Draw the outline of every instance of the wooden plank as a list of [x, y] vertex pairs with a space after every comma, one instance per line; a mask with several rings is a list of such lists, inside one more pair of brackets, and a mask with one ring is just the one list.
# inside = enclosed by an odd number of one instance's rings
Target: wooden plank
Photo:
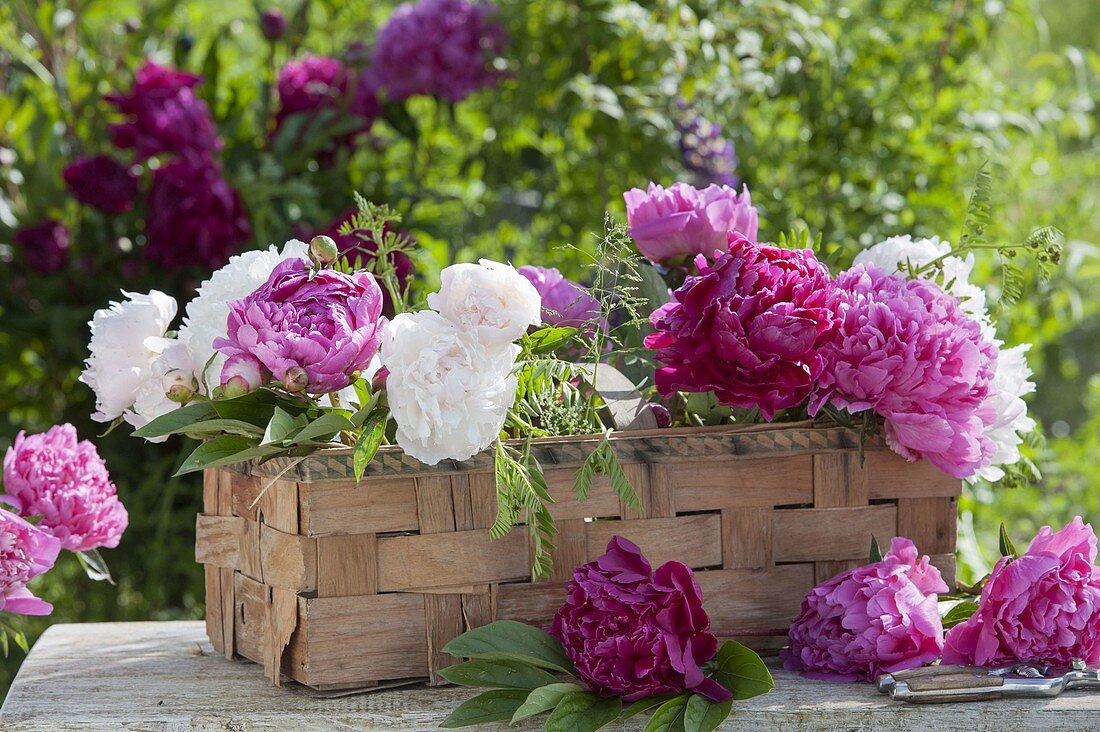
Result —
[[551, 554], [553, 564], [550, 576], [543, 581], [565, 580], [571, 577], [574, 568], [588, 562], [587, 525], [583, 519], [556, 520], [558, 535], [555, 539], [555, 549]]
[[773, 545], [773, 509], [769, 507], [763, 508], [747, 508], [727, 509], [721, 510], [721, 531], [722, 565], [725, 569], [748, 568], [758, 569], [771, 566]]
[[642, 503], [643, 510], [639, 511], [622, 502], [619, 509], [623, 519], [659, 518], [675, 516], [676, 509], [672, 487], [671, 473], [673, 466], [656, 463], [629, 463], [623, 465], [623, 470]]
[[289, 534], [297, 534], [299, 530], [298, 484], [292, 481], [264, 479], [261, 488], [262, 492], [257, 508], [259, 517], [262, 517], [262, 522], [282, 532]]
[[220, 502], [219, 499], [220, 481], [221, 481], [220, 475], [221, 471], [216, 469], [210, 469], [203, 472], [203, 512], [208, 515], [219, 515]]
[[223, 631], [222, 602], [220, 578], [220, 568], [210, 565], [204, 565], [205, 605], [205, 623], [207, 636], [216, 652], [224, 654], [223, 637]]
[[814, 565], [809, 563], [773, 566], [762, 569], [729, 569], [701, 571], [694, 573], [704, 598], [704, 606], [710, 617], [712, 628], [719, 630], [757, 630], [785, 628], [799, 613], [803, 597], [814, 587]]
[[423, 677], [428, 676], [424, 597], [417, 594], [386, 594], [358, 597], [322, 598], [299, 598], [299, 621], [305, 640], [304, 652], [295, 657], [296, 666], [283, 669], [302, 683], [318, 686], [336, 684], [352, 687], [366, 685], [377, 680]]
[[867, 563], [868, 556], [861, 559], [844, 560], [830, 561], [819, 561], [814, 563], [814, 570], [815, 584], [821, 584], [842, 573]]
[[455, 523], [451, 476], [426, 476], [416, 478], [416, 494], [419, 529], [421, 534], [431, 534], [443, 532], [454, 532]]
[[244, 530], [244, 519], [230, 516], [214, 516], [199, 514], [196, 520], [196, 533], [195, 556], [197, 562], [227, 568], [237, 568], [241, 560], [240, 554], [241, 536]]
[[418, 530], [415, 482], [414, 478], [383, 478], [364, 481], [357, 485], [352, 481], [329, 481], [300, 484], [302, 533], [312, 536], [335, 534], [378, 533]]
[[376, 536], [372, 534], [355, 535], [331, 535], [316, 538], [317, 584], [316, 589], [319, 597], [364, 595], [375, 594], [378, 590]]
[[953, 552], [949, 554], [939, 554], [930, 556], [931, 563], [939, 569], [946, 584], [953, 590], [956, 582], [956, 556]]
[[235, 473], [229, 472], [229, 481], [233, 514], [257, 522], [257, 512], [256, 499], [265, 482], [261, 478], [253, 476], [246, 476]]
[[961, 495], [962, 481], [945, 474], [926, 460], [909, 462], [901, 456], [889, 450], [877, 450], [866, 452], [864, 468], [868, 476], [868, 494], [870, 499], [883, 499], [907, 497], [949, 497]]
[[589, 554], [593, 559], [603, 554], [606, 546], [613, 536], [623, 536], [638, 545], [655, 569], [665, 561], [676, 560], [695, 568], [722, 565], [722, 546], [721, 519], [718, 514], [701, 514], [669, 518], [590, 522], [586, 523]]
[[911, 539], [921, 554], [937, 554], [954, 553], [956, 547], [958, 514], [957, 500], [953, 497], [925, 497], [920, 498], [898, 498], [898, 535]]
[[492, 595], [490, 586], [486, 586], [481, 591], [462, 594], [462, 612], [464, 623], [464, 629], [470, 629], [482, 626], [492, 622], [495, 618], [492, 603]]
[[425, 588], [439, 588], [458, 587], [526, 578], [529, 574], [525, 533], [514, 530], [500, 540], [492, 541], [484, 529], [476, 530], [429, 535], [382, 537], [378, 539], [378, 568], [379, 592], [398, 592], [421, 591]]
[[266, 585], [305, 591], [314, 591], [317, 585], [317, 545], [315, 539], [281, 532], [265, 524], [260, 526], [260, 544], [262, 580]]
[[620, 513], [620, 505], [618, 497], [612, 490], [609, 477], [600, 475], [595, 476], [586, 501], [578, 501], [573, 487], [577, 469], [552, 469], [545, 472], [549, 493], [554, 500], [549, 509], [556, 522], [572, 519], [581, 519], [591, 517], [618, 517]]
[[556, 612], [566, 600], [565, 582], [547, 582], [534, 584], [501, 584], [494, 587], [494, 601], [497, 619], [514, 620], [542, 627], [548, 625]]
[[298, 612], [297, 593], [291, 590], [276, 587], [267, 589], [267, 616], [263, 663], [266, 676], [277, 686], [281, 686], [283, 659], [284, 652], [298, 623]]
[[774, 511], [774, 538], [773, 559], [777, 562], [827, 561], [855, 559], [866, 559], [872, 535], [876, 537], [880, 546], [888, 546], [890, 539], [896, 535], [897, 509], [896, 505], [874, 505], [862, 507], [842, 508], [786, 509]]
[[231, 614], [238, 654], [263, 666], [265, 657], [264, 649], [268, 633], [268, 623], [267, 598], [269, 589], [263, 584], [237, 574], [234, 579], [235, 604]]
[[815, 508], [826, 508], [856, 506], [867, 506], [868, 500], [867, 471], [861, 467], [858, 454], [848, 451], [813, 455], [813, 504]]
[[495, 475], [491, 473], [468, 473], [468, 477], [474, 528], [488, 528], [492, 526], [495, 520], [496, 512], [496, 492]]
[[434, 686], [447, 683], [438, 673], [439, 670], [460, 662], [457, 658], [443, 652], [443, 647], [464, 631], [464, 625], [462, 611], [462, 595], [458, 594], [424, 595], [425, 626], [427, 641], [427, 655], [430, 674], [429, 683]]
[[232, 659], [236, 652], [236, 624], [235, 620], [236, 606], [236, 579], [241, 576], [232, 569], [224, 568], [218, 568], [221, 591], [221, 609], [220, 614], [223, 619], [222, 626], [222, 651], [227, 659]]
[[260, 537], [262, 524], [252, 520], [242, 519], [242, 532], [239, 538], [240, 548], [240, 561], [237, 569], [243, 574], [258, 581], [262, 581], [263, 576], [262, 561], [262, 551]]
[[752, 507], [810, 504], [813, 500], [811, 455], [764, 459], [688, 461], [680, 462], [668, 466], [670, 480], [675, 489], [675, 509], [680, 512]]

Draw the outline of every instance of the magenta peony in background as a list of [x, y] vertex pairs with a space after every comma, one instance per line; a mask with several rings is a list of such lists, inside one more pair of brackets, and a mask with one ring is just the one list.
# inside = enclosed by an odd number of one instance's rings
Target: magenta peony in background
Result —
[[350, 275], [328, 269], [312, 272], [306, 259], [290, 259], [278, 264], [265, 283], [247, 297], [231, 302], [228, 320], [228, 337], [215, 340], [214, 347], [231, 358], [239, 354], [248, 354], [257, 360], [281, 382], [290, 370], [303, 369], [307, 378], [305, 390], [310, 393], [332, 392], [349, 386], [352, 373], [364, 370], [378, 350], [386, 320], [382, 315], [382, 292], [371, 273], [361, 272]]
[[790, 250], [758, 245], [737, 233], [730, 233], [728, 250], [709, 265], [701, 254], [696, 260], [700, 275], [689, 277], [673, 296], [673, 300], [652, 313], [652, 322], [657, 332], [646, 337], [644, 345], [655, 350], [658, 367], [654, 380], [659, 392], [666, 396], [677, 391], [714, 392], [721, 404], [744, 408], [758, 407], [764, 418], [771, 421], [776, 411], [797, 406], [806, 400], [825, 365], [819, 349], [832, 337], [837, 326], [832, 281], [825, 265], [817, 260], [811, 250]]
[[[349, 264], [355, 269], [367, 269], [377, 257], [378, 246], [369, 233], [361, 230], [345, 235], [339, 233], [341, 226], [357, 212], [352, 210], [339, 217], [318, 234], [329, 236], [335, 241], [341, 255], [347, 258]], [[397, 250], [388, 255], [389, 262], [393, 266], [401, 291], [406, 291], [413, 273], [414, 264], [409, 255], [403, 251]], [[394, 308], [389, 292], [382, 286], [384, 313], [394, 314]], [[407, 232], [402, 231], [398, 234], [412, 247], [416, 240]], [[388, 235], [392, 230], [387, 223], [383, 232]], [[317, 234], [311, 234], [302, 238], [307, 241]], [[368, 235], [366, 240], [359, 235], [364, 233]]]
[[460, 101], [479, 89], [493, 85], [501, 75], [490, 66], [490, 60], [502, 53], [509, 40], [503, 27], [491, 19], [498, 11], [491, 5], [470, 3], [466, 0], [422, 0], [400, 6], [378, 33], [369, 70], [373, 85], [383, 90], [386, 98], [399, 101], [414, 95], [427, 95], [454, 102]]
[[601, 317], [600, 304], [587, 290], [577, 283], [564, 277], [557, 269], [527, 265], [518, 268], [518, 272], [531, 282], [540, 295], [542, 302], [542, 320], [548, 325], [583, 329], [590, 334], [594, 332], [598, 322], [604, 331], [608, 327]]
[[943, 629], [937, 606], [938, 594], [949, 591], [939, 571], [930, 564], [927, 556], [918, 558], [917, 550], [910, 540], [899, 537], [893, 539], [890, 550], [881, 561], [845, 572], [814, 588], [803, 601], [801, 613], [789, 628], [789, 648], [781, 652], [785, 666], [810, 678], [835, 681], [873, 680], [878, 674], [920, 667], [938, 659], [944, 643]]
[[63, 223], [54, 219], [46, 219], [36, 225], [20, 228], [14, 233], [14, 241], [22, 250], [26, 264], [32, 269], [44, 274], [51, 274], [59, 272], [65, 268], [69, 258], [70, 232]]
[[221, 149], [222, 144], [208, 106], [195, 94], [194, 87], [202, 81], [202, 77], [146, 61], [135, 72], [134, 85], [129, 93], [112, 92], [105, 97], [126, 117], [126, 121], [111, 126], [112, 139], [117, 148], [134, 148], [139, 160], [164, 153], [207, 156]]
[[27, 615], [43, 616], [51, 613], [53, 609], [51, 604], [34, 596], [26, 586], [29, 581], [49, 570], [54, 564], [61, 548], [60, 540], [10, 512], [0, 509], [0, 612]]
[[260, 15], [260, 24], [261, 32], [266, 39], [270, 41], [274, 41], [283, 37], [287, 32], [289, 25], [288, 19], [284, 13], [277, 8], [266, 8]]
[[653, 262], [664, 264], [680, 263], [698, 254], [712, 260], [717, 250], [726, 251], [729, 232], [737, 232], [754, 243], [758, 235], [757, 215], [746, 186], [740, 195], [728, 186], [711, 185], [701, 191], [686, 183], [676, 183], [667, 189], [650, 182], [647, 192], [636, 188], [624, 193], [630, 234], [641, 253]]
[[1065, 667], [1074, 659], [1081, 659], [1093, 665], [1100, 663], [1100, 568], [1094, 566], [1097, 555], [1097, 538], [1091, 526], [1078, 517], [1056, 533], [1048, 525], [1041, 528], [1023, 555], [1016, 558], [1005, 557], [1000, 560], [983, 588], [978, 610], [968, 620], [948, 630], [943, 656], [945, 663], [997, 666], [1015, 662], [1048, 663]]
[[146, 254], [152, 261], [166, 268], [194, 265], [218, 269], [251, 237], [251, 227], [239, 195], [222, 176], [220, 166], [213, 160], [179, 158], [154, 171], [148, 201]]
[[138, 180], [128, 167], [105, 154], [92, 157], [79, 158], [62, 169], [62, 175], [67, 186], [77, 200], [107, 213], [120, 213], [131, 209], [138, 192]]
[[925, 458], [949, 475], [965, 479], [990, 462], [996, 446], [983, 432], [998, 417], [984, 404], [994, 377], [998, 349], [983, 337], [980, 324], [965, 315], [957, 299], [943, 292], [937, 284], [926, 280], [911, 280], [871, 267], [855, 266], [837, 278], [841, 324], [837, 338], [826, 343], [822, 353], [826, 360], [809, 412], [814, 415], [827, 402], [854, 412], [871, 409], [884, 418], [886, 439], [894, 450], [911, 460]]
[[94, 445], [88, 441], [79, 441], [73, 425], [61, 424], [41, 434], [27, 435], [20, 431], [4, 459], [3, 471], [5, 495], [0, 495], [0, 502], [7, 502], [22, 516], [43, 516], [38, 526], [59, 539], [63, 548], [76, 552], [116, 547], [128, 524], [127, 511], [117, 496], [115, 487]]
[[608, 545], [606, 554], [594, 561], [576, 568], [567, 587], [567, 601], [555, 614], [550, 633], [559, 639], [583, 682], [603, 696], [621, 696], [627, 702], [662, 693], [691, 690], [718, 702], [730, 698], [730, 692], [716, 682], [705, 677], [701, 667], [717, 653], [717, 638], [708, 632], [709, 618], [703, 609], [701, 593], [690, 568], [678, 562], [666, 562], [655, 573], [637, 546], [622, 537], [614, 537]]

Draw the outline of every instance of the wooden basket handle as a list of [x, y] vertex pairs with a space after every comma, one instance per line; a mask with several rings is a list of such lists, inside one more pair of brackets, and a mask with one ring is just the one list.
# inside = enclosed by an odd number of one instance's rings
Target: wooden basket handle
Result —
[[621, 431], [637, 431], [658, 429], [656, 418], [648, 402], [637, 389], [631, 380], [612, 366], [604, 364], [576, 364], [587, 380], [604, 401], [611, 416], [615, 429]]

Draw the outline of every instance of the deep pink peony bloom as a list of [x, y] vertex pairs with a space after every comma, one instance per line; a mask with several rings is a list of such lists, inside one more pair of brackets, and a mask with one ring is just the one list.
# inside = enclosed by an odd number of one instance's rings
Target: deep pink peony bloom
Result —
[[758, 407], [765, 419], [771, 420], [777, 410], [794, 407], [807, 399], [825, 364], [818, 350], [835, 332], [833, 284], [826, 266], [818, 261], [810, 250], [790, 250], [758, 245], [737, 233], [730, 233], [728, 250], [709, 265], [703, 255], [697, 256], [698, 276], [690, 276], [673, 295], [674, 299], [653, 313], [651, 319], [657, 331], [646, 337], [645, 346], [654, 349], [660, 366], [654, 378], [659, 392], [666, 396], [676, 391], [701, 392], [713, 391], [723, 405], [747, 408]]
[[22, 250], [27, 265], [33, 270], [47, 274], [56, 273], [64, 269], [69, 259], [70, 233], [67, 227], [59, 221], [52, 219], [46, 219], [36, 225], [19, 228], [14, 235], [14, 241]]
[[[377, 244], [369, 233], [361, 230], [343, 236], [338, 232], [344, 222], [348, 221], [357, 212], [353, 210], [336, 219], [325, 229], [318, 233], [332, 238], [336, 243], [341, 256], [346, 257], [350, 265], [357, 269], [367, 269], [377, 257]], [[407, 290], [413, 271], [413, 261], [405, 251], [398, 250], [389, 254], [389, 261], [393, 266], [402, 293]], [[384, 312], [391, 315], [394, 311], [389, 292], [383, 286]], [[411, 247], [415, 240], [408, 232], [400, 232], [400, 236]], [[388, 234], [391, 230], [388, 224], [383, 231]], [[367, 235], [365, 239], [360, 237], [360, 233]]]
[[146, 249], [148, 258], [167, 269], [190, 265], [218, 269], [251, 238], [251, 227], [239, 195], [223, 177], [219, 165], [213, 160], [197, 158], [180, 158], [156, 170], [148, 198], [147, 232], [148, 242]]
[[202, 77], [146, 61], [136, 70], [133, 89], [127, 94], [112, 92], [105, 98], [127, 117], [127, 121], [111, 126], [113, 143], [120, 148], [134, 148], [140, 160], [163, 153], [175, 153], [183, 155], [208, 155], [221, 149], [222, 144], [208, 107], [195, 93], [194, 87], [202, 81]]
[[938, 569], [930, 564], [927, 556], [919, 557], [911, 540], [899, 537], [893, 539], [890, 550], [881, 561], [845, 572], [814, 588], [803, 601], [801, 613], [789, 628], [789, 648], [782, 651], [784, 665], [811, 678], [836, 681], [873, 680], [878, 674], [920, 667], [937, 659], [943, 647], [944, 635], [937, 606], [938, 594], [949, 591]]
[[655, 573], [637, 546], [622, 537], [614, 537], [607, 546], [607, 553], [595, 561], [576, 568], [567, 587], [567, 602], [556, 612], [550, 632], [559, 639], [583, 682], [603, 696], [621, 696], [627, 702], [662, 693], [691, 690], [718, 702], [730, 698], [730, 692], [715, 681], [706, 678], [700, 667], [712, 659], [717, 651], [717, 638], [708, 632], [709, 618], [702, 606], [701, 592], [690, 568], [678, 562], [666, 562]]
[[414, 95], [430, 95], [456, 103], [479, 89], [493, 85], [501, 76], [489, 66], [491, 59], [501, 54], [509, 41], [503, 27], [491, 18], [499, 11], [491, 5], [471, 3], [467, 0], [421, 0], [415, 3], [406, 3], [395, 10], [390, 19], [379, 31], [370, 66], [371, 77], [377, 87], [383, 89], [387, 98], [400, 101]]
[[981, 325], [966, 316], [955, 298], [943, 292], [937, 284], [926, 280], [910, 280], [901, 275], [889, 275], [879, 269], [858, 266], [841, 274], [837, 280], [841, 324], [837, 338], [822, 350], [827, 363], [811, 403], [811, 414], [815, 414], [826, 401], [851, 411], [871, 409], [884, 418], [886, 439], [894, 450], [911, 460], [925, 457], [945, 473], [965, 479], [989, 464], [996, 446], [984, 433], [985, 427], [998, 417], [984, 404], [994, 373], [998, 349], [981, 335]]
[[358, 118], [360, 122], [333, 138], [335, 143], [349, 145], [356, 136], [369, 130], [382, 111], [375, 90], [366, 72], [356, 76], [338, 59], [313, 55], [306, 55], [286, 63], [279, 74], [278, 87], [280, 106], [276, 118], [276, 129], [281, 129], [290, 115], [301, 114], [316, 115], [327, 109], [336, 114], [328, 124], [347, 125], [351, 116]]
[[606, 332], [607, 324], [602, 320], [600, 304], [587, 290], [577, 283], [564, 277], [557, 269], [527, 265], [519, 267], [517, 271], [532, 283], [542, 299], [542, 318], [544, 323], [553, 326], [580, 328], [592, 335], [597, 325]]
[[701, 191], [685, 183], [677, 183], [666, 189], [651, 182], [648, 190], [632, 189], [624, 193], [631, 236], [642, 254], [656, 263], [678, 263], [700, 254], [710, 259], [717, 251], [726, 249], [729, 232], [735, 231], [754, 243], [758, 234], [757, 214], [746, 186], [740, 195], [728, 186], [711, 185]]
[[62, 174], [64, 181], [77, 200], [107, 213], [120, 213], [131, 209], [138, 192], [138, 179], [128, 167], [105, 154], [92, 157], [79, 158], [64, 168]]
[[0, 501], [10, 504], [21, 516], [42, 516], [39, 527], [57, 537], [64, 548], [74, 552], [116, 547], [128, 524], [127, 511], [118, 498], [104, 462], [91, 442], [78, 440], [75, 427], [63, 423], [41, 434], [26, 435], [21, 431], [5, 456], [3, 469], [5, 494], [0, 496]]
[[214, 347], [231, 358], [239, 354], [251, 354], [279, 380], [283, 382], [289, 369], [303, 369], [307, 378], [305, 390], [314, 394], [334, 392], [349, 385], [351, 374], [365, 369], [379, 348], [386, 319], [382, 314], [382, 291], [371, 274], [364, 272], [348, 275], [328, 268], [311, 273], [307, 260], [289, 259], [278, 265], [265, 283], [245, 298], [232, 302], [228, 322], [228, 337], [215, 340]]
[[60, 540], [10, 512], [0, 509], [0, 612], [38, 616], [49, 615], [53, 609], [51, 604], [34, 596], [26, 586], [31, 579], [48, 571], [54, 564], [61, 548]]
[[1074, 659], [1083, 659], [1091, 665], [1100, 664], [1100, 568], [1094, 566], [1097, 554], [1097, 539], [1090, 525], [1078, 517], [1058, 532], [1044, 525], [1024, 554], [1016, 559], [1001, 558], [983, 589], [977, 612], [967, 620], [948, 631], [943, 655], [945, 663], [972, 664], [987, 666], [1005, 665], [1016, 662], [1043, 663], [1066, 666]]

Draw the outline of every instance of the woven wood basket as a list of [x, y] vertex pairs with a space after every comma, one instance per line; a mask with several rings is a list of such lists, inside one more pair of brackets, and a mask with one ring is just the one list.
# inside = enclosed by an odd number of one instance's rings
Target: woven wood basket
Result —
[[552, 578], [530, 582], [530, 551], [525, 526], [494, 542], [486, 535], [496, 513], [492, 454], [426, 467], [391, 446], [382, 449], [357, 487], [348, 450], [324, 451], [295, 464], [284, 460], [205, 472], [204, 512], [197, 520], [196, 560], [205, 565], [208, 634], [216, 650], [263, 664], [267, 677], [279, 685], [280, 674], [316, 689], [352, 689], [415, 676], [441, 681], [435, 672], [458, 661], [440, 650], [464, 630], [502, 618], [546, 625], [564, 599], [564, 583], [574, 566], [599, 556], [616, 533], [637, 543], [655, 566], [673, 558], [694, 567], [714, 628], [761, 649], [784, 644], [779, 634], [798, 613], [802, 598], [814, 584], [866, 560], [872, 534], [884, 548], [895, 534], [910, 537], [953, 584], [959, 483], [925, 462], [908, 463], [880, 444], [867, 445], [861, 466], [856, 433], [839, 427], [777, 426], [694, 428], [615, 433], [614, 446], [646, 508], [641, 514], [621, 504], [607, 482], [596, 481], [586, 502], [576, 502], [571, 489], [575, 472], [599, 437], [546, 438], [533, 444], [556, 502], [550, 509], [559, 529]]

